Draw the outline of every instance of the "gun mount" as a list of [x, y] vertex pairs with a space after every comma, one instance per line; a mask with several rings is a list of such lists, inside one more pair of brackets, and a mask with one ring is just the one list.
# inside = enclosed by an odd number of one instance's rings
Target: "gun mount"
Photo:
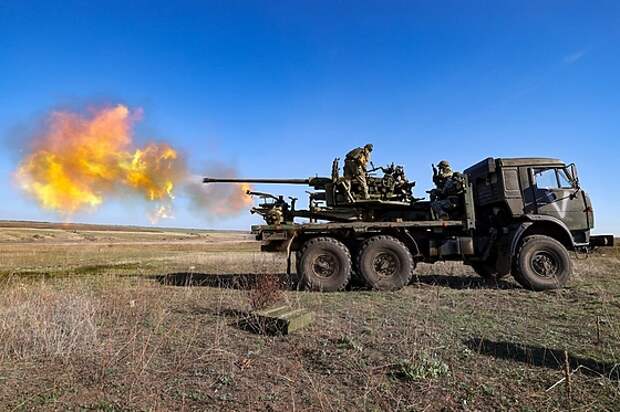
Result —
[[[323, 220], [341, 222], [364, 220], [377, 220], [390, 219], [390, 212], [399, 211], [398, 215], [402, 216], [404, 210], [416, 210], [411, 206], [419, 200], [411, 195], [415, 183], [406, 179], [403, 167], [392, 164], [385, 167], [374, 168], [367, 176], [369, 191], [369, 199], [361, 198], [355, 181], [338, 175], [339, 159], [335, 159], [332, 165], [332, 177], [326, 177], [317, 176], [304, 179], [281, 179], [267, 178], [263, 179], [215, 178], [205, 177], [202, 183], [236, 183], [305, 185], [315, 189], [309, 195], [309, 208], [304, 210], [296, 210], [294, 203], [290, 204], [285, 201], [283, 196], [276, 196], [268, 193], [247, 191], [249, 195], [261, 197], [264, 201], [261, 205], [252, 209], [252, 213], [259, 213], [268, 224], [292, 223], [295, 217], [307, 218], [312, 221]], [[383, 176], [375, 176], [373, 173], [380, 170]]]

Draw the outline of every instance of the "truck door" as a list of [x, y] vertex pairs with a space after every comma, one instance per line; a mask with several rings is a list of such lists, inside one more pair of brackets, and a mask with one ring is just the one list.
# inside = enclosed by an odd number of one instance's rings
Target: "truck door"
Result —
[[530, 187], [531, 191], [525, 195], [529, 207], [529, 213], [534, 213], [553, 216], [564, 222], [571, 231], [589, 229], [587, 210], [584, 198], [570, 178], [565, 167], [542, 167], [540, 168], [530, 168], [529, 173], [531, 181]]

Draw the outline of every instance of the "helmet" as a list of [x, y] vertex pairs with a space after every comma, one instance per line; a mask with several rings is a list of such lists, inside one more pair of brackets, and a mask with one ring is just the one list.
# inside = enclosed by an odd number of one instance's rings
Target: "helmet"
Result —
[[372, 152], [373, 148], [373, 145], [371, 144], [366, 144], [364, 147], [364, 149], [369, 150], [367, 151]]
[[438, 165], [439, 168], [450, 168], [450, 165], [448, 161], [444, 160], [443, 160], [439, 162]]

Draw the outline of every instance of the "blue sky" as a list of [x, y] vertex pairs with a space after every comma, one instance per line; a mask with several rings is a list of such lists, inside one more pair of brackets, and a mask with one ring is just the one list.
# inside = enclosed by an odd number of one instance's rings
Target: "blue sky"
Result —
[[[597, 216], [597, 232], [620, 232], [618, 174], [620, 147], [620, 2], [525, 1], [387, 2], [345, 1], [99, 2], [40, 2], [0, 0], [0, 133], [9, 147], [0, 153], [0, 219], [60, 220], [59, 216], [41, 210], [15, 187], [10, 177], [19, 159], [19, 146], [25, 130], [51, 108], [77, 107], [94, 102], [144, 108], [144, 118], [136, 130], [141, 138], [167, 139], [186, 154], [193, 170], [206, 170], [216, 161], [236, 165], [241, 176], [298, 177], [329, 173], [332, 158], [355, 146], [374, 142], [374, 163], [405, 163], [409, 177], [418, 181], [418, 196], [431, 186], [430, 164], [446, 157], [460, 170], [487, 156], [550, 156], [578, 163], [582, 185], [591, 195]], [[74, 220], [100, 223], [147, 224], [143, 205], [110, 201], [94, 213], [78, 214]], [[175, 220], [161, 223], [172, 226], [244, 228], [259, 219], [246, 213], [232, 219], [216, 220], [193, 215], [178, 198]], [[303, 188], [268, 188], [303, 195]]]

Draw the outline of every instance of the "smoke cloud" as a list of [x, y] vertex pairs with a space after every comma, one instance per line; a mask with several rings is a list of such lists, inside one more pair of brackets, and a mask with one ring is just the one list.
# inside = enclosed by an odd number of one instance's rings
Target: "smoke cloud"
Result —
[[183, 187], [184, 194], [189, 200], [189, 207], [192, 212], [197, 215], [205, 218], [216, 217], [229, 217], [234, 216], [247, 209], [252, 202], [250, 197], [245, 193], [252, 188], [247, 184], [210, 184], [206, 185], [201, 183], [203, 176], [214, 176], [225, 178], [233, 178], [237, 177], [237, 172], [233, 167], [221, 165], [217, 167], [209, 167], [202, 176], [193, 176], [184, 183]]

